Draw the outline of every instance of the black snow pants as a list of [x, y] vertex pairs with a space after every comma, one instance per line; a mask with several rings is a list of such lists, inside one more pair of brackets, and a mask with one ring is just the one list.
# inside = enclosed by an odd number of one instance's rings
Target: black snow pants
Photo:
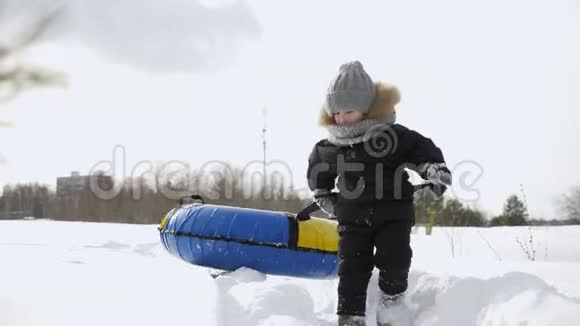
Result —
[[338, 272], [339, 278], [337, 315], [365, 315], [367, 287], [374, 267], [379, 268], [379, 287], [386, 294], [396, 294], [404, 292], [407, 288], [407, 282], [412, 256], [412, 250], [410, 246], [410, 235], [411, 229], [414, 224], [414, 207], [412, 201], [390, 205], [366, 205], [337, 208], [339, 243], [339, 263]]

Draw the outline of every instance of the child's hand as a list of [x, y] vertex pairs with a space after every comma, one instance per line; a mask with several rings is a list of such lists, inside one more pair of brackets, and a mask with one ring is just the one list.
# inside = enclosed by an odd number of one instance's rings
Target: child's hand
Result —
[[331, 192], [330, 190], [322, 189], [316, 189], [314, 192], [314, 200], [323, 212], [330, 216], [334, 216], [334, 206], [336, 202], [337, 193]]
[[440, 184], [436, 184], [430, 183], [429, 186], [430, 191], [432, 191], [435, 195], [437, 197], [441, 197], [447, 189], [448, 188], [444, 185]]
[[445, 163], [426, 163], [421, 169], [421, 176], [432, 184], [450, 186], [452, 183], [452, 176], [450, 170], [446, 167]]

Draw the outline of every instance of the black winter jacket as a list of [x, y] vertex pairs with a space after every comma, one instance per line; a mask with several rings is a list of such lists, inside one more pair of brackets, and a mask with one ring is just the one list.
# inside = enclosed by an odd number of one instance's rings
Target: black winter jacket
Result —
[[317, 142], [310, 155], [307, 173], [308, 183], [310, 190], [321, 189], [333, 190], [337, 177], [339, 194], [335, 209], [335, 213], [338, 217], [352, 215], [366, 215], [376, 213], [396, 216], [400, 210], [407, 211], [412, 208], [414, 188], [408, 180], [409, 176], [405, 168], [411, 169], [420, 173], [422, 163], [444, 163], [444, 158], [440, 149], [428, 138], [400, 124], [394, 124], [379, 133], [368, 141], [347, 146], [336, 146], [325, 139]]

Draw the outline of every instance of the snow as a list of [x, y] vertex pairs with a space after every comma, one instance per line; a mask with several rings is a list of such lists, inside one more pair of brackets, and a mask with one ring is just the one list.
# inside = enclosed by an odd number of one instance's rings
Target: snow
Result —
[[[168, 254], [161, 246], [156, 225], [143, 225], [67, 222], [44, 220], [23, 220], [19, 221], [0, 221], [0, 325], [13, 326], [48, 325], [70, 326], [79, 324], [90, 325], [221, 325], [251, 326], [283, 325], [336, 325], [336, 293], [337, 279], [314, 280], [264, 275], [249, 269], [242, 269], [213, 279], [206, 268], [190, 265]], [[434, 228], [432, 235], [427, 236], [421, 227], [412, 236], [414, 257], [405, 304], [413, 312], [414, 324], [424, 326], [447, 325], [578, 325], [580, 307], [580, 226], [507, 228]], [[374, 326], [378, 275], [374, 273], [368, 291], [367, 323]], [[530, 237], [536, 250], [535, 261], [530, 261], [519, 243], [529, 243]]]

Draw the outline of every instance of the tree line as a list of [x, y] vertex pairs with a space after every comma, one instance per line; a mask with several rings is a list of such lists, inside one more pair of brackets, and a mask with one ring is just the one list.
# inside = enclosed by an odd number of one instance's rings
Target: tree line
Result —
[[424, 190], [415, 193], [415, 214], [417, 223], [432, 226], [436, 225], [441, 226], [473, 226], [477, 227], [490, 226], [512, 226], [535, 225], [580, 225], [580, 186], [572, 188], [568, 194], [563, 194], [557, 203], [561, 213], [562, 218], [550, 219], [540, 219], [531, 217], [524, 199], [523, 200], [515, 194], [510, 195], [506, 200], [503, 207], [502, 213], [496, 216], [488, 217], [480, 210], [476, 208], [470, 207], [459, 200], [455, 198], [437, 198], [430, 191]]
[[178, 207], [178, 199], [199, 193], [209, 203], [217, 205], [225, 205], [249, 208], [284, 211], [296, 213], [309, 204], [310, 200], [301, 198], [297, 192], [286, 189], [282, 183], [273, 182], [264, 186], [254, 187], [252, 191], [245, 189], [241, 176], [226, 177], [225, 173], [216, 173], [208, 184], [203, 185], [203, 189], [190, 189], [188, 180], [180, 179], [165, 182], [162, 186], [145, 179], [136, 178], [113, 182], [105, 187], [105, 189], [117, 188], [116, 194], [111, 198], [105, 198], [86, 185], [74, 191], [60, 194], [47, 185], [36, 183], [22, 183], [4, 186], [0, 200], [0, 219], [12, 219], [28, 217], [73, 221], [108, 222], [151, 224], [159, 223], [163, 216], [173, 208]]
[[[226, 173], [218, 173], [212, 178], [212, 182], [203, 186], [204, 190], [187, 188], [188, 184], [185, 179], [164, 183], [165, 189], [171, 189], [172, 196], [161, 190], [159, 184], [154, 184], [144, 179], [127, 179], [108, 186], [117, 186], [119, 190], [113, 198], [102, 199], [87, 186], [66, 195], [58, 194], [48, 185], [33, 183], [9, 185], [5, 186], [0, 197], [0, 219], [14, 219], [28, 216], [58, 220], [155, 224], [171, 209], [178, 206], [179, 197], [199, 193], [211, 204], [251, 208], [297, 213], [311, 202], [310, 198], [302, 196], [298, 192], [287, 188], [281, 183], [273, 182], [255, 187], [253, 191], [248, 192], [240, 175], [226, 177]], [[560, 204], [565, 218], [549, 220], [531, 218], [524, 202], [515, 194], [506, 199], [502, 214], [489, 218], [480, 210], [469, 206], [454, 198], [436, 198], [429, 190], [425, 189], [415, 193], [415, 215], [417, 224], [436, 226], [471, 226], [480, 227], [491, 226], [580, 224], [580, 188], [574, 188], [568, 195], [563, 195]], [[324, 217], [320, 212], [315, 216]]]

